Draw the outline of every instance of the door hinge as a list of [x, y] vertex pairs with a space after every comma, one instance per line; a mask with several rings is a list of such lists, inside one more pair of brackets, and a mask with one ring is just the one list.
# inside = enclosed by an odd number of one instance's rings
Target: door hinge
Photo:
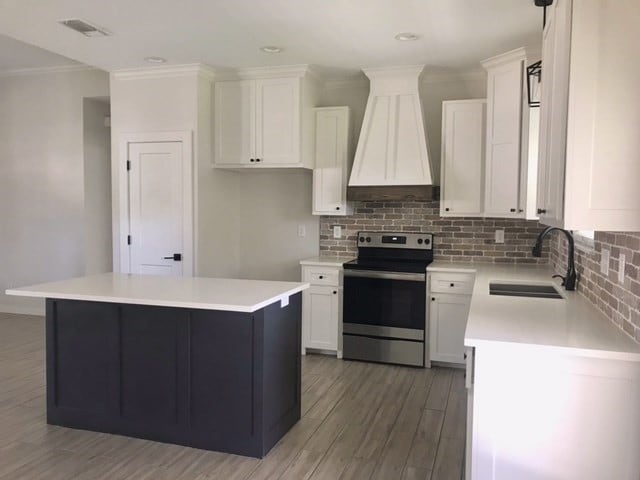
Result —
[[126, 162], [126, 170], [129, 171], [131, 170], [131, 162], [132, 161], [128, 160]]
[[131, 235], [127, 235], [127, 244], [130, 245], [131, 245]]

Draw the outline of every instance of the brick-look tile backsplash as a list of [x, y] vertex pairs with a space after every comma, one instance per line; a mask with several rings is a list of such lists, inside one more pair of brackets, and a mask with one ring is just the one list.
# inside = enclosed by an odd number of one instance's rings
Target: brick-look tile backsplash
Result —
[[[640, 343], [640, 233], [602, 232], [595, 232], [594, 251], [576, 250], [575, 260], [578, 277], [577, 290], [608, 318], [636, 341]], [[567, 263], [567, 242], [563, 235], [555, 233], [551, 241], [550, 261], [556, 271], [564, 275]], [[603, 248], [610, 251], [609, 272], [606, 276], [600, 273], [601, 252]], [[625, 272], [624, 283], [618, 283], [619, 259], [621, 254], [625, 254]]]
[[[548, 264], [548, 245], [543, 250], [542, 258], [532, 258], [531, 251], [537, 235], [543, 227], [535, 221], [487, 218], [442, 218], [439, 214], [439, 201], [429, 202], [356, 202], [354, 206], [354, 215], [345, 217], [329, 216], [321, 217], [320, 234], [320, 255], [355, 256], [357, 252], [356, 241], [358, 231], [388, 231], [434, 233], [434, 257], [438, 260], [470, 262]], [[505, 229], [505, 244], [495, 244], [495, 229]], [[332, 228], [339, 224], [342, 228], [342, 238], [334, 240]]]

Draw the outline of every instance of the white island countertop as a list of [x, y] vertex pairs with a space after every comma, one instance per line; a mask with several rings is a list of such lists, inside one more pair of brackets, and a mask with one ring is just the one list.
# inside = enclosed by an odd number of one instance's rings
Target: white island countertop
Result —
[[202, 309], [244, 312], [254, 312], [279, 300], [284, 307], [288, 302], [289, 297], [309, 287], [309, 283], [194, 277], [174, 277], [110, 273], [101, 274], [6, 290], [6, 295], [130, 304]]
[[[640, 361], [640, 345], [635, 342], [610, 321], [587, 300], [577, 292], [569, 292], [559, 285], [559, 281], [550, 279], [554, 272], [550, 266], [476, 264], [434, 261], [428, 268], [427, 272], [475, 272], [476, 276], [465, 337], [465, 346], [473, 346], [507, 344], [536, 349], [540, 348], [562, 350], [585, 356], [623, 360]], [[489, 294], [489, 283], [495, 281], [556, 285], [558, 292], [565, 298], [559, 299], [501, 296]]]

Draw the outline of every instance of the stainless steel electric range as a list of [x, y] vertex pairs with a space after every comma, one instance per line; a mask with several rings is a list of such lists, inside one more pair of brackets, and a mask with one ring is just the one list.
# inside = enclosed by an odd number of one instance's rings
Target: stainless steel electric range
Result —
[[359, 232], [357, 241], [358, 251], [357, 259], [344, 263], [343, 348], [343, 358], [416, 366], [425, 366], [426, 318], [426, 268], [433, 260], [433, 238], [432, 234], [374, 232]]

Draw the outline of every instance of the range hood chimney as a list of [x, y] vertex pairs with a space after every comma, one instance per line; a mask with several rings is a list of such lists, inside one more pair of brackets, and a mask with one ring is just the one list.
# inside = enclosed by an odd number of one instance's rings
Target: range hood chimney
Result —
[[[432, 175], [422, 105], [419, 95], [419, 81], [425, 65], [383, 68], [372, 68], [362, 70], [370, 80], [370, 92], [349, 181], [349, 197], [359, 199], [355, 191], [362, 189], [354, 187], [394, 187], [390, 196], [397, 198], [403, 198], [403, 187], [412, 185], [410, 196], [417, 199], [433, 198], [432, 190], [428, 186], [432, 185]], [[374, 188], [379, 194], [367, 199], [384, 199], [384, 188]], [[424, 192], [416, 196], [416, 192]]]

